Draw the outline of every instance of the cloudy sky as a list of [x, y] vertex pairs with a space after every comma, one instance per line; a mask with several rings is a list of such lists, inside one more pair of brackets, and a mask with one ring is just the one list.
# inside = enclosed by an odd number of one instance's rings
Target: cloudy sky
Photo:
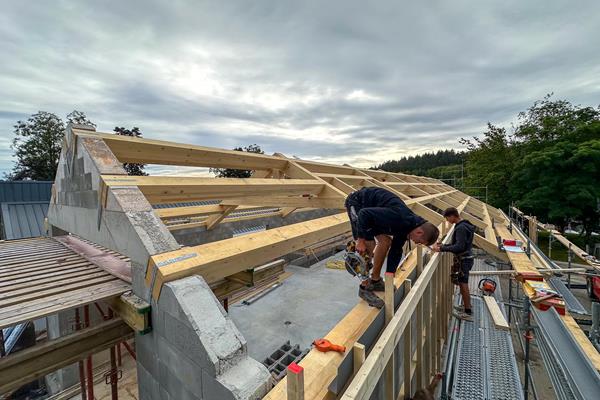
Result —
[[101, 131], [110, 131], [115, 126], [139, 126], [146, 137], [226, 148], [257, 143], [268, 153], [278, 152], [299, 157], [367, 167], [387, 159], [445, 148], [458, 148], [457, 138], [481, 134], [487, 122], [509, 124], [517, 113], [549, 92], [578, 104], [596, 105], [600, 104], [600, 2], [518, 1], [489, 2], [471, 1], [384, 2], [344, 1], [33, 1], [1, 0], [0, 32], [0, 175], [12, 167], [10, 144], [13, 123], [43, 109], [64, 116], [74, 109], [85, 111]]

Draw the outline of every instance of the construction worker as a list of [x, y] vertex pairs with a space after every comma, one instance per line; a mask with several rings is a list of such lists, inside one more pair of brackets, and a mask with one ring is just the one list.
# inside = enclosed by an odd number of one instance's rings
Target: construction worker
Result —
[[451, 241], [451, 244], [444, 245], [437, 243], [433, 246], [433, 250], [437, 252], [450, 252], [454, 254], [454, 260], [451, 278], [453, 283], [459, 286], [460, 291], [463, 302], [463, 306], [455, 306], [454, 316], [463, 320], [472, 321], [472, 313], [469, 288], [468, 283], [469, 273], [474, 263], [474, 258], [472, 254], [472, 246], [475, 230], [475, 226], [467, 220], [461, 218], [457, 209], [453, 207], [449, 207], [443, 212], [443, 216], [449, 223], [454, 224], [454, 229]]
[[387, 272], [395, 272], [401, 260], [404, 245], [408, 238], [416, 243], [430, 245], [436, 242], [439, 234], [437, 227], [412, 212], [399, 197], [386, 189], [374, 187], [367, 187], [351, 193], [347, 197], [345, 204], [351, 223], [352, 231], [356, 244], [356, 251], [361, 254], [367, 253], [372, 257], [373, 265], [370, 278], [360, 283], [359, 296], [373, 307], [382, 308], [385, 303], [373, 292], [378, 291], [384, 291], [384, 285], [380, 275], [383, 263], [387, 254]]

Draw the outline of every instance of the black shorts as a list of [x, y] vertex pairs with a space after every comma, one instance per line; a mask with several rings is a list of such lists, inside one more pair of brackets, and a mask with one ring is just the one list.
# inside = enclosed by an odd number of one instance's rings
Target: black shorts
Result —
[[461, 270], [462, 274], [459, 275], [458, 280], [459, 283], [468, 283], [470, 272], [474, 264], [474, 259], [472, 258], [469, 258], [461, 260]]

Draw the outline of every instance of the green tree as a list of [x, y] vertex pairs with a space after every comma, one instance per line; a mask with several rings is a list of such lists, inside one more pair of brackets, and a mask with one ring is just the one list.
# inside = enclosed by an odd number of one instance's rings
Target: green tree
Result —
[[[12, 172], [5, 177], [10, 180], [53, 180], [55, 176], [61, 149], [65, 126], [62, 120], [55, 114], [43, 111], [39, 111], [24, 121], [19, 120], [14, 126], [14, 138], [11, 147], [17, 160]], [[82, 123], [94, 125], [82, 112], [75, 110], [66, 117], [69, 122]]]
[[[517, 203], [522, 209], [558, 226], [562, 231], [569, 222], [580, 223], [587, 243], [592, 243], [592, 232], [599, 227], [600, 214], [600, 121], [593, 125], [584, 127], [570, 134], [563, 135], [561, 139], [543, 147], [524, 156], [512, 181], [511, 194], [518, 199]], [[588, 137], [591, 131], [595, 132], [596, 139], [580, 141], [577, 138]]]
[[515, 137], [527, 143], [538, 143], [558, 139], [573, 132], [580, 127], [598, 121], [600, 116], [600, 110], [589, 107], [576, 106], [565, 100], [551, 100], [552, 94], [548, 94], [541, 100], [536, 102], [526, 111], [518, 113], [518, 124], [515, 130]]
[[[210, 172], [215, 174], [216, 177], [223, 178], [250, 178], [252, 171], [250, 170], [246, 170], [223, 168], [210, 168]], [[247, 152], [260, 154], [264, 154], [264, 152], [258, 144], [253, 144], [243, 147], [237, 147], [232, 150], [237, 151], [243, 151]]]
[[90, 121], [87, 117], [85, 113], [77, 110], [74, 110], [74, 111], [68, 114], [66, 118], [67, 119], [67, 123], [93, 126], [95, 129], [96, 125], [96, 124]]
[[513, 147], [513, 140], [502, 127], [497, 127], [488, 122], [488, 130], [483, 134], [483, 138], [460, 139], [460, 143], [467, 146], [468, 152], [467, 156], [465, 186], [469, 187], [488, 186], [488, 202], [497, 207], [503, 208], [508, 206], [511, 200], [509, 190], [510, 181], [515, 160], [515, 153]]
[[[140, 176], [144, 176], [148, 175], [144, 170], [146, 164], [128, 163], [124, 163], [123, 166], [128, 175]], [[141, 137], [142, 135], [138, 127], [134, 127], [130, 130], [123, 127], [115, 127], [113, 131], [118, 135], [134, 137]]]
[[64, 133], [64, 125], [61, 119], [54, 114], [40, 111], [24, 121], [19, 120], [14, 126], [14, 138], [11, 147], [17, 160], [12, 172], [5, 177], [10, 180], [24, 180], [28, 179], [49, 181], [54, 179], [61, 149], [61, 143]]
[[397, 172], [436, 177], [429, 174], [434, 168], [455, 165], [460, 166], [464, 159], [464, 153], [453, 150], [438, 150], [440, 151], [411, 156], [403, 157], [397, 160], [388, 160], [381, 164], [377, 165], [374, 169], [379, 169], [390, 172]]
[[520, 113], [512, 135], [508, 134], [504, 128], [489, 124], [483, 138], [461, 139], [461, 143], [466, 144], [468, 148], [466, 171], [468, 185], [489, 185], [489, 201], [492, 205], [503, 208], [514, 202], [526, 213], [537, 216], [540, 220], [553, 223], [563, 230], [569, 222], [581, 226], [587, 242], [591, 243], [593, 231], [598, 229], [600, 224], [600, 108], [576, 106], [565, 100], [553, 100], [549, 94], [543, 100], [535, 102], [528, 110]]

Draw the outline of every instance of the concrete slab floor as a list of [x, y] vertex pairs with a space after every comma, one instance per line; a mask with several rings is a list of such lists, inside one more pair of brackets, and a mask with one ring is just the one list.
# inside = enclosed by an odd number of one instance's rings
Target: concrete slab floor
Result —
[[294, 273], [278, 287], [250, 305], [236, 304], [229, 308], [229, 315], [248, 342], [248, 351], [250, 356], [261, 362], [287, 340], [293, 345], [299, 344], [302, 349], [309, 347], [314, 340], [324, 336], [357, 304], [359, 280], [353, 277], [345, 270], [341, 270], [326, 268], [325, 264], [330, 260], [341, 260], [343, 251], [312, 265], [309, 269], [290, 265], [285, 269]]

